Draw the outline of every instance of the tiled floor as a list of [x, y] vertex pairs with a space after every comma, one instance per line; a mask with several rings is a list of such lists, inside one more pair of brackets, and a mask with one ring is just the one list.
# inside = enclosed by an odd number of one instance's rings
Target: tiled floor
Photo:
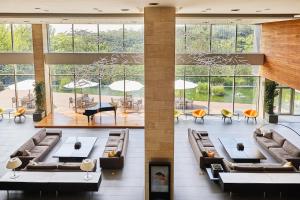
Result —
[[[243, 120], [239, 121], [235, 119], [232, 124], [224, 124], [219, 117], [207, 117], [205, 124], [195, 123], [189, 118], [183, 116], [175, 126], [175, 188], [174, 200], [215, 200], [238, 199], [263, 199], [263, 194], [257, 194], [254, 192], [250, 195], [241, 195], [235, 194], [231, 199], [228, 193], [223, 193], [218, 185], [209, 181], [207, 175], [201, 171], [194, 157], [187, 138], [187, 127], [208, 131], [213, 142], [222, 156], [227, 157], [222, 148], [218, 140], [219, 137], [244, 137], [253, 140], [252, 135], [254, 129], [260, 126], [260, 124], [247, 123]], [[124, 169], [120, 171], [103, 171], [103, 180], [101, 184], [99, 192], [95, 193], [91, 196], [88, 194], [60, 194], [57, 199], [68, 200], [81, 200], [85, 199], [106, 200], [113, 200], [117, 199], [128, 200], [142, 200], [144, 196], [144, 129], [132, 129], [130, 132], [130, 137], [126, 161]], [[5, 163], [11, 153], [16, 149], [38, 130], [33, 128], [33, 124], [29, 118], [25, 124], [16, 124], [12, 121], [6, 120], [0, 122], [0, 175], [6, 172]], [[62, 140], [71, 135], [78, 135], [95, 136], [99, 137], [91, 157], [99, 157], [103, 150], [104, 145], [108, 136], [108, 129], [63, 129], [63, 136]], [[24, 194], [21, 192], [10, 192], [10, 199], [20, 200], [21, 199], [27, 200], [44, 199], [56, 199], [54, 194], [44, 194], [40, 199], [38, 194]], [[282, 133], [288, 138], [292, 140], [296, 145], [300, 146], [300, 137], [288, 129], [282, 126], [274, 127]], [[293, 127], [296, 131], [300, 132], [300, 123], [290, 123], [289, 126]], [[268, 194], [268, 199], [279, 199], [279, 194], [275, 193], [273, 194]], [[275, 162], [263, 149], [262, 152], [269, 158], [264, 162]], [[5, 191], [0, 191], [0, 200], [7, 198]], [[51, 153], [46, 159], [52, 160]], [[264, 128], [271, 128], [273, 125], [269, 125]]]

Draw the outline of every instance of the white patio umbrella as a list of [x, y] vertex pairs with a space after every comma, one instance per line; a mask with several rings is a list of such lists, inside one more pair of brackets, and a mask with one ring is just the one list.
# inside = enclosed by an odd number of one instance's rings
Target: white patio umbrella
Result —
[[176, 80], [175, 83], [175, 89], [181, 89], [179, 90], [187, 89], [191, 89], [197, 87], [197, 84], [193, 83], [194, 82], [180, 80]]
[[15, 85], [17, 86], [17, 90], [29, 90], [29, 91], [33, 89], [34, 87], [35, 80], [31, 79], [27, 79], [29, 80], [26, 80], [22, 81], [16, 83], [18, 84], [13, 84], [8, 86], [8, 89], [13, 90], [15, 90]]
[[64, 88], [70, 89], [79, 88], [81, 89], [86, 88], [98, 86], [98, 83], [86, 80], [87, 79], [81, 79], [77, 81], [76, 81], [74, 85], [74, 81], [71, 82], [65, 85], [64, 84]]
[[[139, 90], [145, 86], [140, 83], [136, 81], [127, 80], [123, 81], [125, 80], [119, 80], [121, 81], [116, 81], [109, 85], [109, 88], [113, 90], [119, 91], [123, 91], [123, 93], [125, 88], [125, 92], [135, 91]], [[125, 86], [124, 88], [124, 84], [125, 82]]]

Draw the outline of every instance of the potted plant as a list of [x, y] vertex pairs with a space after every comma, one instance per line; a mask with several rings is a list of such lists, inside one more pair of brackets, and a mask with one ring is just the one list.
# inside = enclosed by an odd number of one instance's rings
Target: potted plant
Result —
[[43, 81], [39, 82], [36, 82], [34, 86], [35, 101], [36, 109], [34, 113], [33, 114], [33, 121], [37, 122], [44, 118], [45, 116], [45, 85]]
[[265, 84], [265, 94], [264, 101], [265, 113], [265, 117], [269, 123], [278, 123], [278, 115], [274, 113], [274, 100], [275, 98], [278, 94], [278, 89], [276, 88], [278, 84], [275, 82], [271, 80], [266, 79]]

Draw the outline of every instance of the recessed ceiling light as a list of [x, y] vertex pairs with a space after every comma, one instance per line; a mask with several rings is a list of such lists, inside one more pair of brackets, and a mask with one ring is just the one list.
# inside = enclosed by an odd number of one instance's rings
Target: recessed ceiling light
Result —
[[256, 10], [256, 12], [263, 12], [260, 10]]
[[65, 18], [62, 20], [66, 21], [69, 19]]
[[263, 10], [267, 11], [272, 10], [270, 8], [266, 8]]
[[206, 12], [206, 10], [202, 10], [201, 12]]
[[121, 9], [122, 12], [125, 12], [131, 10], [129, 9]]
[[48, 12], [50, 11], [46, 9], [43, 11]]
[[236, 12], [241, 10], [240, 9], [231, 9], [232, 12]]
[[29, 21], [27, 20], [22, 21], [25, 23], [29, 23]]
[[42, 8], [37, 7], [33, 9], [37, 10], [40, 10]]
[[212, 9], [210, 8], [205, 9], [208, 11], [209, 11]]
[[153, 2], [154, 3], [149, 3], [150, 6], [154, 6], [159, 5], [159, 3]]
[[206, 24], [210, 23], [207, 21], [202, 22], [205, 24]]

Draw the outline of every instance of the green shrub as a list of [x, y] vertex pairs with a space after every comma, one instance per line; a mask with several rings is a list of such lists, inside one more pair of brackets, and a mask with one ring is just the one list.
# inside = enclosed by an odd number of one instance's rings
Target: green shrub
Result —
[[206, 94], [208, 91], [208, 83], [204, 82], [204, 83], [199, 82], [197, 88], [196, 87], [196, 92], [200, 94]]
[[224, 96], [225, 95], [225, 91], [224, 86], [213, 86], [212, 91], [213, 95], [218, 96]]

